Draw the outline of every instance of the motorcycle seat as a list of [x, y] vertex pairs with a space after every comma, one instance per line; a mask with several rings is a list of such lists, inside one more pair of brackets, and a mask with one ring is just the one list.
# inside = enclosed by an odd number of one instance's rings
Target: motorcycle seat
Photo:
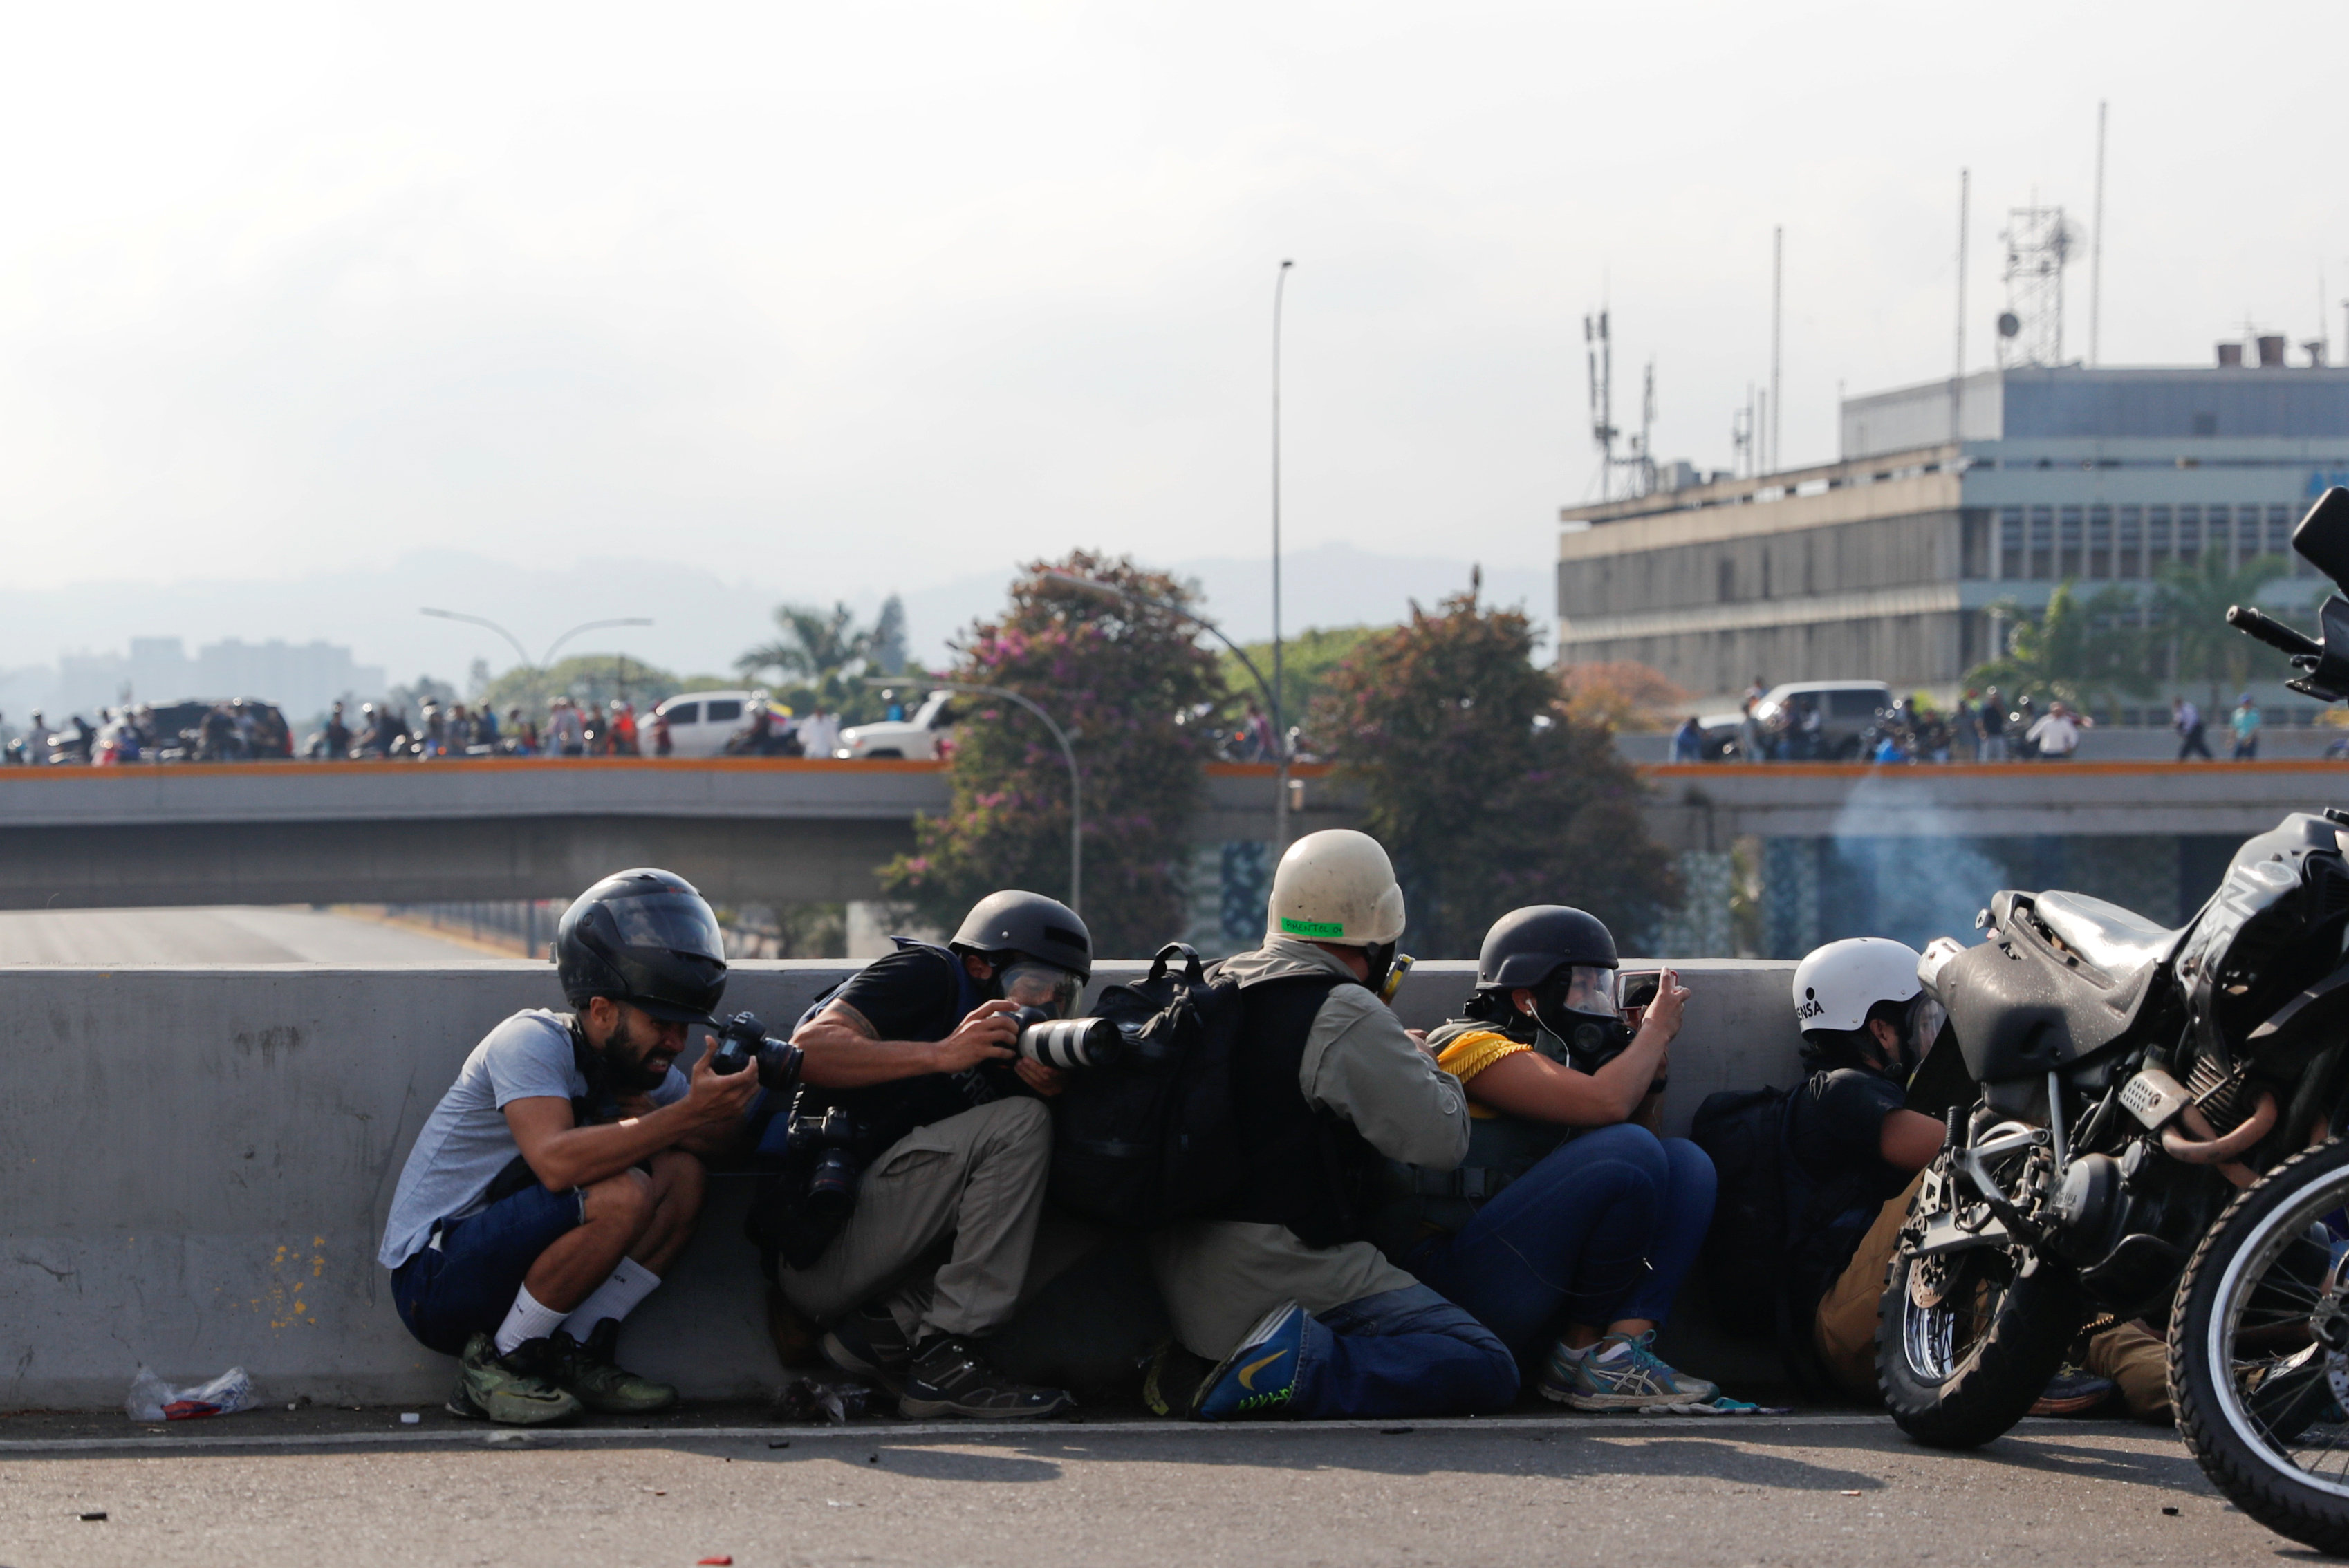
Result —
[[2043, 923], [2084, 961], [2123, 982], [2167, 958], [2181, 935], [2181, 930], [2162, 927], [2118, 905], [2082, 894], [2061, 892], [2042, 892], [2034, 902], [2035, 912]]

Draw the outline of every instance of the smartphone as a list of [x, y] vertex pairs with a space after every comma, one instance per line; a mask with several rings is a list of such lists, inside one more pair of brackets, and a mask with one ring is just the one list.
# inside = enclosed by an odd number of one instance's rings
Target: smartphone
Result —
[[1391, 1003], [1415, 964], [1415, 958], [1411, 954], [1398, 952], [1392, 962], [1387, 975], [1379, 992], [1381, 1002]]
[[1661, 970], [1622, 972], [1619, 976], [1619, 1006], [1627, 1014], [1635, 1007], [1644, 1007], [1653, 1002], [1661, 988]]

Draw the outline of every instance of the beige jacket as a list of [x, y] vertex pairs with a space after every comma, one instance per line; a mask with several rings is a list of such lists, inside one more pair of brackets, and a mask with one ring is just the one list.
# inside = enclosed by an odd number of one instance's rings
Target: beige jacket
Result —
[[[1313, 1249], [1282, 1225], [1205, 1220], [1170, 1227], [1152, 1238], [1152, 1261], [1178, 1338], [1196, 1355], [1220, 1360], [1270, 1308], [1293, 1298], [1313, 1313], [1417, 1282], [1364, 1241]], [[1351, 1123], [1383, 1156], [1440, 1171], [1457, 1168], [1467, 1152], [1471, 1122], [1462, 1086], [1412, 1039], [1391, 1010], [1360, 984], [1333, 987], [1316, 1016], [1299, 1063], [1299, 1088], [1309, 1104], [1331, 1110]], [[1273, 937], [1261, 949], [1226, 960], [1222, 972], [1243, 986], [1306, 974], [1350, 974], [1336, 957], [1309, 942]]]

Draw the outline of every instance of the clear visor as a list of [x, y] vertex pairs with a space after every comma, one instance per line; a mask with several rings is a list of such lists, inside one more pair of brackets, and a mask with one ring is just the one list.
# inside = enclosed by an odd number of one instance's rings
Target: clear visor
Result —
[[1911, 1012], [1909, 1023], [1909, 1047], [1912, 1060], [1920, 1060], [1938, 1037], [1947, 1018], [1946, 1009], [1930, 992], [1920, 996]]
[[1004, 997], [1020, 1006], [1041, 1007], [1060, 1017], [1072, 1016], [1084, 987], [1084, 980], [1074, 973], [1033, 961], [1025, 961], [1005, 967], [1000, 975]]
[[659, 895], [617, 900], [608, 906], [624, 946], [657, 948], [724, 961], [723, 939], [712, 912], [703, 901], [666, 892]]
[[1553, 983], [1560, 985], [1561, 1005], [1566, 1011], [1602, 1016], [1619, 1016], [1617, 970], [1589, 965], [1571, 965], [1561, 971]]

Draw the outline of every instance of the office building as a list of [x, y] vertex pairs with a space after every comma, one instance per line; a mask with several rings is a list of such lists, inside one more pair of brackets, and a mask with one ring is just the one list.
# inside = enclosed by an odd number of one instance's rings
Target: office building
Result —
[[[1557, 645], [1560, 662], [1637, 661], [1661, 672], [1709, 710], [1731, 707], [1748, 683], [1870, 677], [1951, 700], [1967, 670], [1992, 655], [2005, 634], [2004, 604], [2035, 611], [2068, 578], [2081, 593], [2126, 583], [2144, 597], [2166, 563], [2287, 553], [2291, 528], [2326, 485], [2349, 483], [2349, 369], [2284, 366], [2282, 340], [2267, 339], [2255, 367], [2225, 352], [2214, 368], [2009, 368], [1847, 399], [1841, 407], [1841, 459], [1814, 468], [1696, 484], [1685, 465], [1664, 465], [1650, 494], [1560, 511]], [[2261, 596], [2280, 612], [2307, 607], [2322, 584], [2294, 558], [2293, 573]], [[2272, 683], [2258, 687], [2273, 722], [2310, 722], [2317, 707]]]

